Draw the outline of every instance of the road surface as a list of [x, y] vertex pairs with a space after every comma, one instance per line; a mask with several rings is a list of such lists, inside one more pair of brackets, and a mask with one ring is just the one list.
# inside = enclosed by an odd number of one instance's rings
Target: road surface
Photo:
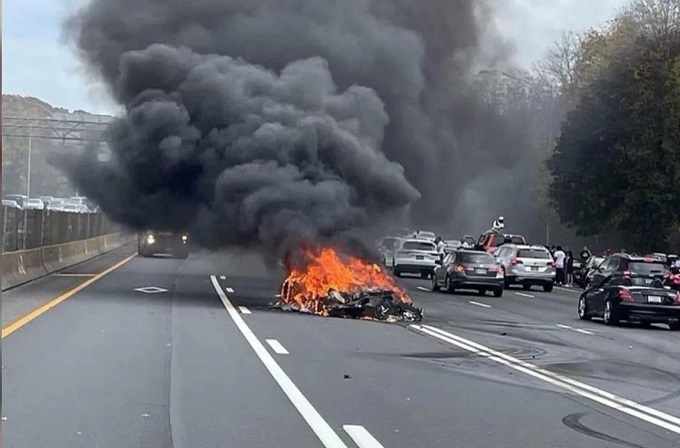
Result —
[[402, 279], [417, 305], [425, 309], [425, 321], [413, 326], [324, 318], [268, 310], [267, 304], [275, 299], [282, 272], [269, 272], [258, 256], [249, 253], [193, 254], [188, 260], [130, 257], [129, 246], [65, 272], [70, 275], [51, 276], [3, 294], [3, 435], [5, 448], [234, 447], [286, 447], [391, 448], [434, 447], [667, 448], [680, 446], [680, 337], [664, 328], [607, 327], [595, 321], [582, 323], [576, 316], [577, 291], [558, 289], [552, 292], [507, 290], [503, 297], [428, 292], [428, 280]]

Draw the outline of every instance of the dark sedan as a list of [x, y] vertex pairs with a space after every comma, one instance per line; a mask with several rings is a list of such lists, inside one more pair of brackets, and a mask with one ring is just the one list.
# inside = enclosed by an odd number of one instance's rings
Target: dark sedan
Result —
[[680, 331], [680, 294], [674, 291], [663, 287], [661, 280], [652, 275], [614, 274], [606, 278], [598, 284], [584, 291], [581, 295], [578, 302], [578, 315], [583, 320], [589, 320], [594, 317], [602, 318], [607, 325], [616, 325], [621, 321], [625, 321], [649, 325], [653, 323], [663, 323], [668, 325], [672, 331]]
[[485, 252], [470, 250], [455, 250], [445, 256], [444, 261], [438, 261], [432, 277], [432, 291], [438, 291], [442, 289], [448, 292], [454, 292], [458, 289], [475, 289], [482, 295], [489, 291], [493, 291], [495, 297], [501, 297], [503, 293], [503, 283], [504, 279], [502, 271], [492, 256]]

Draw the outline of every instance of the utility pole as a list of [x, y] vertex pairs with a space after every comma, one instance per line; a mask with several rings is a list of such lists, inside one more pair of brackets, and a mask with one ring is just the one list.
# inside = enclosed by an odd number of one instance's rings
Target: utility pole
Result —
[[32, 134], [29, 130], [28, 139], [28, 147], [27, 180], [27, 195], [30, 199], [31, 195], [31, 164], [32, 142]]

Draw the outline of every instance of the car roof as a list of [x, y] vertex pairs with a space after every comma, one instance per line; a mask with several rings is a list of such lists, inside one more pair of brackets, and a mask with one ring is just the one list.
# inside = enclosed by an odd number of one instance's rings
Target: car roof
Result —
[[403, 243], [410, 242], [426, 243], [430, 244], [434, 246], [434, 244], [432, 241], [424, 239], [414, 238], [403, 238], [401, 239]]
[[643, 256], [633, 255], [625, 253], [616, 253], [611, 255], [612, 257], [616, 256], [618, 257], [625, 258], [633, 262], [663, 262], [657, 257], [652, 255], [648, 256]]
[[484, 254], [490, 256], [492, 256], [485, 251], [470, 249], [458, 249], [454, 251], [455, 253], [466, 254]]

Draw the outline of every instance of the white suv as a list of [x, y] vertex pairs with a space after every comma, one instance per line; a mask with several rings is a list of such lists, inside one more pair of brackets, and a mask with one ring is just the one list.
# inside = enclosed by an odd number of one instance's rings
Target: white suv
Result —
[[394, 275], [400, 277], [402, 273], [413, 273], [420, 274], [422, 278], [429, 278], [437, 265], [437, 261], [441, 259], [441, 255], [437, 252], [435, 244], [429, 241], [417, 239], [401, 239], [396, 242], [394, 247], [392, 264]]
[[507, 244], [499, 247], [494, 254], [494, 256], [504, 272], [506, 288], [514, 284], [521, 284], [525, 290], [529, 290], [533, 285], [542, 286], [545, 292], [549, 292], [553, 290], [555, 280], [556, 272], [554, 265], [554, 261], [549, 251], [544, 246], [536, 246]]

